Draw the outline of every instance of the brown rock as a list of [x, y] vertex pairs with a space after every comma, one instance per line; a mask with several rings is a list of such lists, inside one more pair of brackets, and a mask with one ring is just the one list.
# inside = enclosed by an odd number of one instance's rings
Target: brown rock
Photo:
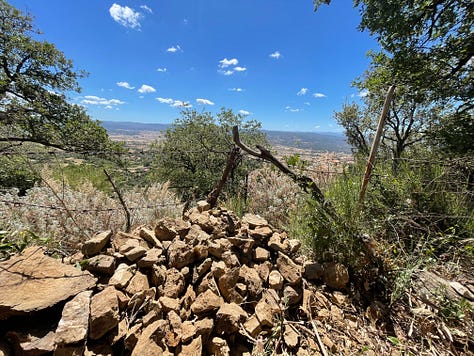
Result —
[[263, 227], [259, 227], [254, 230], [249, 230], [249, 235], [253, 238], [259, 240], [261, 240], [269, 237], [273, 234], [273, 230], [270, 227], [266, 226], [261, 226]]
[[274, 270], [270, 272], [268, 281], [270, 289], [271, 288], [277, 290], [281, 290], [283, 286], [283, 278], [279, 271], [278, 270]]
[[160, 241], [156, 238], [155, 233], [153, 230], [146, 227], [142, 227], [139, 231], [139, 235], [142, 239], [146, 241], [153, 247], [155, 247], [159, 249], [162, 249], [162, 245]]
[[286, 253], [284, 254], [289, 254], [291, 249], [289, 244], [288, 239], [284, 238], [280, 233], [274, 232], [271, 236], [268, 242], [268, 246], [272, 251], [281, 252]]
[[192, 282], [192, 284], [195, 284], [204, 274], [208, 272], [213, 262], [211, 258], [207, 258], [207, 259], [203, 261], [200, 265], [196, 266], [193, 271]]
[[180, 301], [174, 298], [166, 297], [167, 296], [163, 296], [159, 298], [160, 303], [165, 313], [171, 311], [179, 312], [180, 308], [181, 308]]
[[244, 280], [244, 283], [247, 287], [247, 291], [250, 298], [252, 300], [256, 299], [262, 292], [262, 281], [258, 273], [255, 269], [251, 268], [246, 265], [242, 265], [242, 266], [239, 270], [239, 278]]
[[262, 330], [262, 327], [256, 315], [252, 315], [243, 325], [247, 333], [255, 339]]
[[256, 305], [255, 310], [255, 315], [257, 319], [262, 326], [267, 326], [272, 327], [273, 325], [273, 314], [272, 309], [270, 305], [264, 301], [261, 301]]
[[93, 256], [100, 253], [101, 251], [109, 242], [112, 235], [112, 231], [108, 230], [110, 231], [106, 231], [99, 233], [89, 240], [84, 243], [81, 249], [82, 253], [87, 257]]
[[188, 232], [190, 228], [189, 222], [184, 221], [181, 219], [164, 218], [159, 221], [158, 222], [155, 228], [155, 236], [161, 241], [169, 240], [173, 240], [177, 236], [184, 238]]
[[90, 310], [90, 302], [92, 291], [85, 291], [78, 294], [72, 299], [64, 305], [61, 318], [56, 330], [56, 344], [62, 345], [65, 344], [72, 344], [82, 342], [86, 340], [88, 331]]
[[171, 327], [171, 329], [179, 336], [180, 340], [181, 338], [182, 320], [181, 319], [176, 311], [172, 310], [170, 310], [167, 314], [167, 318]]
[[159, 248], [153, 248], [149, 250], [148, 250], [142, 258], [138, 261], [137, 262], [137, 266], [141, 268], [150, 268], [155, 264], [157, 264], [160, 260], [161, 258], [165, 259], [162, 255], [163, 250]]
[[226, 273], [226, 266], [224, 262], [222, 261], [214, 261], [212, 262], [211, 271], [214, 277], [219, 278]]
[[124, 255], [129, 261], [134, 262], [140, 258], [141, 258], [146, 255], [147, 251], [147, 248], [140, 246], [134, 246], [134, 247], [124, 252], [122, 252]]
[[208, 351], [211, 355], [218, 356], [229, 356], [230, 354], [230, 349], [226, 341], [227, 340], [222, 339], [218, 337], [213, 337], [210, 342], [208, 346]]
[[201, 335], [205, 338], [206, 338], [210, 335], [212, 331], [214, 326], [214, 322], [213, 319], [207, 318], [203, 318], [205, 319], [198, 320], [194, 322], [194, 325], [196, 329], [196, 335]]
[[298, 293], [292, 286], [288, 285], [286, 286], [285, 286], [283, 294], [289, 305], [294, 305], [298, 303], [302, 298], [302, 293]]
[[102, 291], [92, 297], [90, 307], [90, 328], [89, 337], [94, 340], [99, 339], [116, 326], [119, 324], [118, 304], [117, 295], [113, 286], [109, 286]]
[[224, 303], [219, 309], [216, 315], [216, 332], [219, 334], [231, 334], [239, 330], [239, 324], [244, 322], [247, 318], [247, 314], [240, 306], [235, 303]]
[[124, 339], [124, 345], [127, 350], [132, 350], [136, 345], [139, 338], [141, 334], [141, 331], [142, 325], [138, 323], [133, 325], [132, 325], [130, 329], [127, 332]]
[[60, 261], [44, 255], [42, 248], [34, 246], [24, 250], [21, 254], [13, 257], [6, 261], [0, 263], [0, 320], [5, 319], [13, 315], [26, 313], [47, 308], [96, 285], [96, 279], [88, 271], [81, 271], [72, 266], [63, 264]]
[[122, 289], [126, 287], [134, 275], [136, 271], [136, 266], [132, 265], [133, 266], [128, 266], [127, 264], [123, 263], [118, 266], [113, 275], [110, 279], [109, 281], [109, 285], [111, 285], [119, 289]]
[[283, 335], [283, 339], [285, 343], [288, 347], [292, 349], [295, 348], [299, 345], [299, 336], [297, 332], [290, 326], [289, 325], [285, 325], [284, 333]]
[[236, 284], [238, 283], [239, 277], [239, 268], [237, 267], [230, 270], [221, 276], [218, 280], [218, 286], [221, 294], [227, 302], [233, 302], [239, 304], [243, 302], [243, 298], [235, 289]]
[[168, 327], [168, 322], [164, 320], [157, 320], [145, 328], [139, 337], [137, 342], [132, 352], [132, 356], [155, 355], [162, 355], [164, 350], [162, 342], [166, 334]]
[[270, 272], [273, 266], [272, 262], [266, 261], [264, 263], [257, 265], [256, 265], [253, 267], [257, 272], [259, 274], [260, 278], [264, 283], [268, 280]]
[[242, 221], [241, 219], [242, 224], [247, 224], [251, 229], [255, 229], [257, 227], [263, 226], [267, 226], [268, 224], [267, 220], [266, 220], [258, 215], [250, 214], [248, 213], [243, 216]]
[[140, 292], [141, 291], [146, 290], [150, 288], [147, 276], [139, 271], [137, 271], [133, 277], [131, 279], [128, 285], [125, 290], [128, 294], [133, 295]]
[[90, 258], [85, 265], [84, 268], [85, 269], [92, 272], [96, 272], [104, 274], [110, 275], [114, 274], [115, 268], [115, 258], [111, 256], [105, 255], [97, 255]]
[[331, 288], [338, 289], [344, 289], [349, 281], [349, 274], [347, 268], [343, 265], [339, 263], [328, 263], [324, 265], [324, 269], [323, 280], [326, 285]]
[[206, 313], [210, 311], [218, 309], [224, 302], [223, 298], [217, 295], [208, 289], [203, 293], [197, 296], [196, 300], [194, 302], [191, 306], [191, 309], [194, 314], [199, 315]]
[[186, 343], [194, 337], [196, 336], [196, 328], [192, 322], [187, 320], [182, 323], [181, 328], [181, 338], [182, 342]]
[[178, 354], [182, 356], [192, 356], [201, 355], [203, 347], [202, 342], [202, 338], [203, 337], [199, 336], [193, 340], [190, 344], [181, 346], [181, 349]]
[[[65, 346], [58, 345], [54, 351], [54, 356], [80, 356], [84, 355], [85, 347], [84, 345], [63, 345]], [[2, 355], [0, 351], [0, 356], [6, 356], [9, 354], [5, 355]]]
[[279, 271], [285, 280], [289, 283], [295, 285], [301, 283], [302, 279], [301, 267], [295, 263], [287, 256], [279, 251], [279, 256], [277, 259], [277, 267]]
[[20, 335], [15, 332], [11, 332], [7, 333], [7, 339], [17, 339], [17, 345], [15, 345], [17, 349], [15, 354], [29, 356], [43, 355], [54, 351], [55, 347], [55, 333], [52, 331], [41, 337], [38, 337], [30, 335], [25, 335], [27, 336]]
[[211, 206], [210, 205], [207, 201], [203, 200], [197, 202], [197, 208], [200, 213], [210, 210]]
[[101, 344], [86, 345], [86, 349], [84, 352], [84, 356], [113, 356], [113, 352], [112, 348], [109, 344], [103, 343], [99, 343]]
[[194, 251], [193, 246], [183, 241], [179, 240], [174, 240], [167, 250], [168, 263], [168, 267], [172, 268], [173, 267], [179, 269], [186, 266], [190, 264], [194, 261]]
[[157, 287], [162, 285], [166, 278], [166, 272], [167, 272], [165, 267], [160, 265], [154, 265], [153, 264], [152, 269], [149, 273], [151, 285]]
[[232, 244], [227, 239], [223, 238], [219, 239], [216, 239], [209, 243], [209, 254], [217, 258], [221, 258], [224, 252], [230, 251], [232, 247]]
[[172, 268], [166, 271], [166, 277], [163, 288], [163, 295], [172, 298], [176, 298], [180, 296], [184, 290], [185, 286], [185, 281], [184, 277], [180, 271], [179, 272], [176, 268]]
[[253, 256], [254, 260], [258, 262], [260, 262], [267, 261], [270, 257], [270, 252], [267, 250], [261, 247], [257, 247], [254, 251]]
[[198, 225], [197, 224], [193, 224], [190, 228], [186, 236], [185, 235], [185, 240], [188, 242], [193, 242], [191, 241], [197, 242], [200, 244], [204, 243], [204, 244], [211, 239], [211, 236], [206, 232]]
[[240, 266], [240, 262], [238, 258], [235, 254], [230, 251], [226, 251], [222, 254], [221, 258], [222, 260], [225, 264], [227, 268], [231, 268]]
[[207, 258], [209, 254], [209, 250], [207, 245], [201, 244], [199, 244], [195, 246], [194, 245], [193, 249], [195, 260], [201, 260]]
[[112, 241], [112, 245], [115, 251], [119, 251], [123, 248], [124, 245], [135, 246], [141, 246], [145, 248], [148, 248], [148, 243], [138, 236], [131, 234], [119, 231], [113, 237], [111, 241]]
[[301, 241], [297, 239], [288, 239], [288, 243], [291, 255], [292, 254], [294, 254], [299, 251], [299, 250], [301, 246]]

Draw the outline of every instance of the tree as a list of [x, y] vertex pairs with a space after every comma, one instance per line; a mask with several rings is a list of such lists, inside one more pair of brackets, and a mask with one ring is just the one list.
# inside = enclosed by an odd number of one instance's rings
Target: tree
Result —
[[0, 0], [0, 143], [4, 143], [3, 148], [13, 145], [20, 145], [25, 142], [30, 142], [69, 151], [102, 151], [112, 147], [104, 128], [90, 118], [82, 107], [69, 103], [66, 97], [67, 92], [80, 90], [77, 80], [86, 74], [83, 72], [74, 70], [72, 61], [68, 59], [53, 44], [33, 39], [33, 35], [40, 35], [39, 31], [34, 28], [31, 15], [23, 14], [4, 0]]
[[[232, 138], [232, 127], [238, 125], [246, 142], [252, 145], [260, 144], [267, 145], [266, 135], [260, 131], [261, 124], [253, 120], [244, 122], [244, 117], [229, 110], [222, 108], [215, 119], [210, 112], [198, 112], [193, 109], [186, 109], [182, 111], [181, 115], [166, 132], [164, 141], [154, 143], [155, 147], [159, 152], [155, 160], [156, 173], [161, 180], [169, 180], [172, 184], [182, 195], [186, 199], [193, 198], [202, 198], [211, 192], [219, 180], [226, 164], [228, 156], [234, 146]], [[257, 164], [255, 160], [245, 160], [243, 155], [239, 154], [237, 161], [230, 174], [230, 181], [224, 191], [229, 194], [237, 194], [242, 182], [249, 170], [256, 168]]]
[[[386, 85], [394, 84], [405, 88], [405, 94], [416, 104], [430, 102], [439, 107], [443, 107], [443, 115], [432, 128], [432, 133], [439, 133], [438, 141], [447, 144], [443, 147], [464, 154], [472, 149], [473, 125], [467, 123], [473, 120], [474, 98], [474, 62], [474, 34], [472, 30], [474, 23], [474, 8], [472, 1], [464, 0], [354, 0], [354, 6], [359, 7], [362, 18], [359, 28], [375, 35], [381, 47], [381, 51], [371, 56], [382, 64], [386, 72]], [[469, 143], [461, 147], [457, 145], [452, 146], [444, 127], [457, 128], [458, 136], [457, 142]], [[331, 0], [313, 0], [316, 9], [323, 4], [329, 4]], [[422, 99], [416, 97], [421, 95]]]

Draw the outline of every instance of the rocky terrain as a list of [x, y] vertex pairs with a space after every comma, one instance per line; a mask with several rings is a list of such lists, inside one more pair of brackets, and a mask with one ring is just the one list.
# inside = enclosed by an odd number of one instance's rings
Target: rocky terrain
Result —
[[399, 354], [411, 348], [398, 346], [390, 339], [403, 333], [388, 329], [383, 317], [383, 306], [373, 304], [363, 313], [356, 309], [346, 291], [349, 276], [345, 266], [335, 263], [322, 265], [308, 261], [298, 254], [300, 242], [273, 228], [260, 216], [247, 214], [241, 220], [232, 212], [222, 208], [210, 209], [206, 202], [200, 202], [180, 219], [163, 219], [154, 227], [142, 226], [129, 233], [106, 231], [98, 234], [83, 244], [79, 253], [61, 260], [48, 256], [43, 248], [34, 246], [0, 264], [0, 355], [262, 355], [279, 354], [290, 355], [366, 354], [370, 355]]

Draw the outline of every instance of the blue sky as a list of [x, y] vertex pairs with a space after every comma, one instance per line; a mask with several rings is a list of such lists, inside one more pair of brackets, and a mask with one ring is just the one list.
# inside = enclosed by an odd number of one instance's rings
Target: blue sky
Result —
[[341, 108], [342, 103], [357, 99], [360, 94], [349, 84], [368, 68], [367, 50], [379, 48], [374, 39], [356, 29], [361, 17], [350, 0], [334, 0], [330, 6], [323, 6], [314, 14], [312, 0], [192, 0], [122, 0], [116, 1], [10, 0], [9, 3], [23, 11], [29, 11], [35, 18], [35, 25], [44, 33], [39, 38], [52, 42], [72, 60], [76, 68], [86, 70], [90, 76], [79, 81], [83, 92], [70, 94], [71, 101], [84, 105], [92, 118], [104, 121], [127, 121], [169, 123], [179, 116], [183, 104], [199, 110], [218, 112], [223, 106], [262, 122], [264, 129], [292, 131], [341, 131], [333, 118], [333, 113]]

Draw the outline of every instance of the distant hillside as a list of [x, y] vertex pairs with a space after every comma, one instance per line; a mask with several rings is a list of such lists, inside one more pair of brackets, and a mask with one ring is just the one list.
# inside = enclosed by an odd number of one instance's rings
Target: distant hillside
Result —
[[[318, 151], [341, 152], [350, 152], [350, 147], [347, 143], [343, 134], [333, 133], [300, 132], [278, 131], [272, 131], [264, 130], [272, 145], [278, 145]], [[103, 121], [102, 126], [112, 135], [136, 135], [145, 132], [156, 132], [163, 131], [169, 128], [170, 124], [148, 123], [124, 122]]]

